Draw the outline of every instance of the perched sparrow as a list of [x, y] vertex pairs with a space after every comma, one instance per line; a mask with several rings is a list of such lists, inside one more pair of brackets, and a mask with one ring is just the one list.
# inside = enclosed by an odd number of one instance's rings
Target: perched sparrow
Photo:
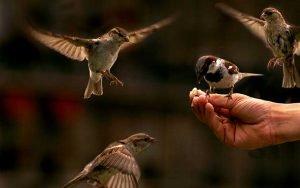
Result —
[[145, 39], [148, 36], [160, 28], [170, 24], [174, 19], [174, 17], [169, 17], [148, 27], [132, 32], [128, 32], [124, 29], [117, 27], [112, 29], [107, 33], [95, 39], [86, 39], [55, 34], [51, 33], [41, 32], [29, 27], [29, 32], [34, 38], [48, 47], [74, 60], [83, 61], [86, 59], [88, 61], [89, 73], [90, 76], [88, 84], [84, 94], [84, 99], [90, 98], [92, 94], [97, 95], [103, 95], [102, 80], [103, 76], [110, 80], [110, 85], [123, 86], [123, 83], [115, 76], [110, 71], [111, 67], [113, 66], [118, 57], [119, 51]]
[[223, 12], [236, 19], [249, 29], [253, 33], [265, 42], [272, 51], [274, 56], [268, 63], [268, 68], [273, 67], [277, 65], [283, 65], [283, 78], [282, 87], [287, 88], [300, 87], [300, 78], [294, 62], [294, 54], [300, 55], [300, 32], [298, 28], [287, 24], [283, 16], [277, 9], [273, 8], [268, 8], [264, 9], [261, 15], [261, 19], [256, 18], [240, 12], [222, 3], [219, 3], [215, 6]]
[[233, 89], [236, 83], [242, 79], [246, 77], [255, 76], [262, 76], [262, 74], [244, 73], [240, 73], [238, 67], [234, 64], [228, 61], [214, 56], [208, 55], [207, 56], [203, 56], [199, 58], [196, 64], [195, 70], [196, 72], [197, 80], [200, 84], [201, 79], [204, 78], [207, 83], [208, 83], [210, 88], [209, 89], [206, 94], [208, 94], [214, 91], [214, 89], [225, 89], [229, 88], [231, 89], [227, 97], [231, 98], [231, 96], [233, 93]]
[[82, 171], [74, 178], [65, 185], [64, 188], [70, 187], [75, 185], [81, 182], [86, 182], [100, 188], [119, 188], [123, 187], [130, 188], [138, 188], [138, 181], [140, 177], [140, 170], [134, 156], [148, 147], [153, 143], [155, 139], [143, 133], [139, 133], [131, 136], [123, 140], [119, 140], [111, 144], [100, 154], [92, 161], [84, 167], [83, 171]]

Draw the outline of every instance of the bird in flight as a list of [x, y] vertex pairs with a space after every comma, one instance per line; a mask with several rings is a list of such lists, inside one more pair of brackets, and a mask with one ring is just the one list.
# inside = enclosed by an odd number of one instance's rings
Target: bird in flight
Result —
[[153, 142], [154, 144], [155, 139], [146, 134], [142, 133], [138, 133], [131, 136], [125, 139], [117, 141], [111, 144], [100, 154], [92, 161], [86, 165], [82, 171], [74, 178], [67, 183], [64, 188], [72, 187], [82, 182], [86, 182], [98, 188], [138, 188], [138, 181], [140, 177], [140, 170], [138, 165], [135, 159], [135, 155], [149, 147]]
[[85, 99], [91, 98], [92, 94], [99, 96], [103, 94], [102, 78], [105, 77], [110, 81], [110, 85], [123, 86], [123, 82], [110, 72], [111, 69], [118, 57], [120, 51], [136, 43], [140, 42], [159, 29], [170, 24], [175, 20], [175, 16], [171, 16], [147, 27], [134, 31], [129, 32], [122, 28], [116, 27], [97, 38], [92, 39], [88, 39], [64, 35], [62, 35], [41, 31], [30, 26], [28, 28], [29, 33], [32, 37], [46, 46], [73, 60], [82, 61], [87, 60], [89, 71], [89, 80], [84, 95]]
[[278, 65], [283, 66], [283, 75], [282, 88], [289, 88], [300, 87], [300, 78], [295, 64], [294, 55], [300, 55], [300, 32], [299, 28], [288, 24], [285, 20], [280, 11], [274, 8], [270, 7], [263, 10], [260, 17], [261, 19], [256, 18], [238, 11], [225, 4], [221, 3], [217, 3], [216, 7], [224, 13], [234, 18], [240, 22], [255, 35], [266, 43], [268, 48], [270, 48], [273, 53], [274, 57], [270, 60], [268, 64], [268, 68], [273, 67], [273, 68]]

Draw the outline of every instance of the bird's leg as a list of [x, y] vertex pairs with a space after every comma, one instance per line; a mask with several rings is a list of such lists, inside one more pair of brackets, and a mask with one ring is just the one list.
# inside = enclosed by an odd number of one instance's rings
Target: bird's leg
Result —
[[105, 70], [107, 71], [100, 71], [100, 72], [104, 77], [110, 81], [110, 85], [118, 86], [122, 86], [124, 85], [122, 81], [120, 81], [117, 77], [112, 74], [111, 74], [109, 70]]
[[225, 96], [228, 97], [228, 100], [232, 99], [233, 89], [235, 87], [231, 87], [230, 92]]
[[213, 89], [210, 85], [209, 88], [206, 92], [206, 97], [209, 97], [212, 92]]
[[269, 61], [267, 67], [269, 70], [272, 69], [273, 69], [277, 66], [282, 66], [283, 63], [286, 58], [285, 57], [281, 58], [275, 58], [277, 57], [273, 58], [270, 60]]
[[109, 75], [112, 80], [110, 83], [110, 85], [118, 86], [122, 86], [123, 88], [124, 85], [122, 81], [121, 81], [108, 70], [109, 71], [107, 71]]
[[110, 81], [112, 81], [112, 79], [109, 74], [108, 71], [99, 71], [102, 75], [103, 76]]
[[282, 65], [286, 62], [292, 62], [293, 59], [290, 58], [294, 58], [292, 56], [290, 57], [282, 57], [277, 59], [276, 61], [276, 65], [275, 66], [279, 65], [277, 66], [284, 66]]
[[273, 69], [276, 63], [277, 58], [273, 58], [271, 59], [270, 59], [267, 65], [267, 69], [270, 70], [272, 67]]

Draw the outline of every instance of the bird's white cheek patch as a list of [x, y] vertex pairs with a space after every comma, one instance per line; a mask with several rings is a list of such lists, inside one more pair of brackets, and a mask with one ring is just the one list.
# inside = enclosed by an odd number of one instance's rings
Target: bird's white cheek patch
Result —
[[218, 70], [218, 66], [216, 65], [212, 65], [208, 68], [210, 69], [206, 72], [210, 73], [214, 73]]
[[221, 59], [217, 59], [217, 61], [208, 68], [210, 69], [206, 72], [211, 73], [215, 73], [222, 65], [222, 61], [221, 63], [222, 60]]

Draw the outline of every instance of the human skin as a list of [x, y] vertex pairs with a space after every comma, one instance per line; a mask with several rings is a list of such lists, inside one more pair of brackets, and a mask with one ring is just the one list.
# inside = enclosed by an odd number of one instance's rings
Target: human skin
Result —
[[254, 98], [240, 94], [233, 94], [231, 99], [219, 94], [211, 94], [208, 96], [202, 91], [195, 88], [189, 94], [192, 109], [197, 118], [211, 129], [219, 140], [225, 144], [234, 147], [242, 149], [255, 149], [287, 142], [295, 141], [300, 139], [300, 103], [286, 104], [276, 103]]

